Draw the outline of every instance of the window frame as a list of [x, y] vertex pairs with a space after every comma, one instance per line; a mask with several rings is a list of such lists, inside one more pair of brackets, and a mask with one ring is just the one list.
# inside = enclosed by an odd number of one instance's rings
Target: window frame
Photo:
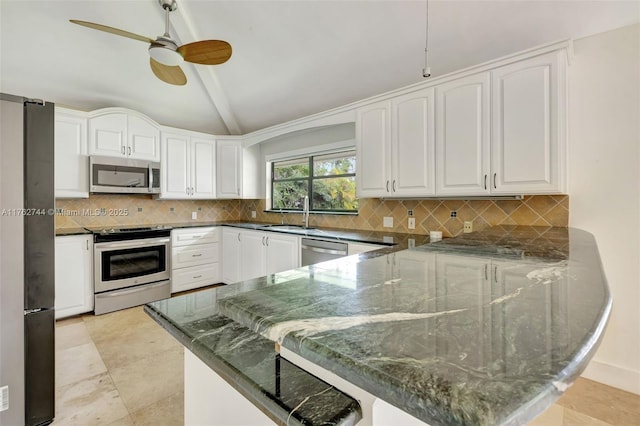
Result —
[[[347, 177], [351, 177], [356, 179], [357, 169], [357, 163], [355, 163], [355, 169], [354, 173], [338, 174], [332, 175], [314, 176], [314, 158], [334, 154], [339, 154], [344, 153], [346, 157], [356, 157], [356, 151], [354, 146], [346, 146], [344, 147], [328, 151], [314, 152], [296, 155], [272, 160], [268, 162], [268, 181], [269, 196], [267, 211], [272, 212], [299, 212], [303, 211], [303, 207], [299, 208], [279, 208], [274, 206], [274, 184], [284, 182], [292, 182], [307, 181], [307, 194], [309, 197], [309, 213], [343, 214], [349, 214], [358, 215], [358, 209], [349, 210], [345, 209], [317, 209], [313, 207], [313, 182], [317, 181]], [[309, 171], [308, 176], [304, 177], [299, 177], [279, 179], [275, 179], [275, 171], [277, 163], [296, 160], [307, 160]]]

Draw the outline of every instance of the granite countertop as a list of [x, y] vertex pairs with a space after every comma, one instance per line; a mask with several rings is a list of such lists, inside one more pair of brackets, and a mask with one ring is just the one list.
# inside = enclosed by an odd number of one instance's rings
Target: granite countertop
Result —
[[[556, 400], [585, 368], [599, 342], [611, 309], [611, 299], [593, 236], [579, 229], [503, 226], [402, 251], [400, 247], [389, 248], [390, 253], [354, 256], [149, 304], [145, 309], [175, 336], [188, 332], [197, 321], [217, 322], [224, 318], [292, 351], [431, 425], [468, 424], [523, 424], [538, 415]], [[215, 348], [207, 350], [203, 336], [190, 334], [189, 346], [198, 345], [215, 359]], [[173, 307], [188, 303], [199, 308], [188, 312]], [[204, 335], [216, 327], [198, 329]]]
[[280, 224], [240, 221], [220, 221], [216, 222], [194, 222], [165, 224], [166, 226], [174, 228], [183, 228], [213, 226], [226, 226], [252, 230], [283, 233], [305, 237], [337, 240], [341, 241], [366, 243], [390, 246], [399, 245], [403, 248], [407, 248], [411, 244], [412, 246], [424, 244], [429, 241], [429, 237], [425, 235], [363, 230], [355, 230], [338, 228], [314, 227], [307, 229], [293, 225], [286, 225], [282, 228]]
[[78, 227], [74, 228], [56, 228], [55, 233], [56, 236], [69, 236], [78, 235], [91, 234], [91, 232], [84, 228]]

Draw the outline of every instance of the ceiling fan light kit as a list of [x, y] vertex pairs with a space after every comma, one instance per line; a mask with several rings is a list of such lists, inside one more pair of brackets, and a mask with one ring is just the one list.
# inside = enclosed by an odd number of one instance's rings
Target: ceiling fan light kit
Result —
[[228, 42], [217, 40], [208, 40], [198, 41], [180, 46], [172, 39], [169, 33], [169, 13], [177, 9], [177, 0], [157, 0], [165, 12], [165, 31], [163, 35], [156, 38], [156, 40], [112, 27], [91, 22], [75, 20], [69, 20], [75, 24], [121, 36], [144, 42], [149, 43], [150, 66], [153, 73], [157, 78], [169, 84], [176, 85], [186, 85], [186, 77], [179, 66], [184, 62], [206, 65], [216, 65], [224, 63], [231, 57], [232, 49]]

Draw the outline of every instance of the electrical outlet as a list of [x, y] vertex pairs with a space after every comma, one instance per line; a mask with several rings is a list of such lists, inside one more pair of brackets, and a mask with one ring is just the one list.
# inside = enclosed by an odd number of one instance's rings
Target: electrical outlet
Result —
[[408, 229], [415, 229], [415, 218], [413, 217], [409, 217], [408, 220]]
[[194, 210], [191, 214], [191, 219], [196, 220], [197, 218], [197, 212], [195, 211]]
[[469, 233], [473, 232], [473, 222], [471, 221], [464, 221], [464, 225], [463, 230], [464, 233]]
[[393, 217], [383, 217], [383, 227], [392, 228], [393, 226]]
[[251, 218], [255, 219], [256, 217], [256, 211], [251, 211]]

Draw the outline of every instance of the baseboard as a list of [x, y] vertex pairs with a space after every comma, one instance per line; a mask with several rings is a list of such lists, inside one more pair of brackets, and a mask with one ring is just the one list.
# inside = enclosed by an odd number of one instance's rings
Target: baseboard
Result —
[[583, 377], [617, 388], [636, 394], [640, 395], [640, 372], [631, 370], [594, 360], [592, 360], [582, 374]]

